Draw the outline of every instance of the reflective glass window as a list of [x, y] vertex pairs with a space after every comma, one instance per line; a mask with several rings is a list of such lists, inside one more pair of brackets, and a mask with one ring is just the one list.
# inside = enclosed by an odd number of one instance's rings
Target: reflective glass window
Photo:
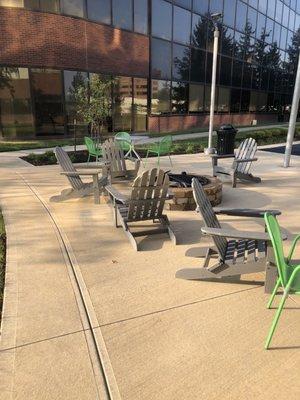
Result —
[[231, 83], [231, 75], [232, 59], [227, 57], [221, 57], [220, 74], [220, 84], [223, 85], [230, 85]]
[[162, 79], [167, 78], [165, 79], [171, 78], [171, 44], [172, 43], [157, 39], [152, 39], [152, 77]]
[[230, 100], [230, 112], [235, 113], [240, 111], [240, 102], [241, 90], [239, 89], [231, 89]]
[[80, 122], [80, 115], [77, 114], [76, 109], [77, 101], [79, 92], [82, 87], [87, 86], [88, 82], [88, 75], [86, 72], [76, 71], [70, 71], [66, 70], [64, 73], [64, 85], [65, 103], [67, 119], [68, 124], [73, 124], [74, 119]]
[[243, 67], [243, 74], [242, 87], [247, 88], [251, 88], [252, 86], [252, 71], [251, 64], [250, 64], [246, 62]]
[[186, 8], [191, 9], [192, 5], [192, 0], [174, 0], [174, 4], [176, 4], [182, 6]]
[[267, 13], [267, 2], [269, 1], [265, 0], [259, 0], [259, 11], [265, 14]]
[[222, 33], [221, 40], [221, 53], [225, 55], [232, 55], [234, 44], [234, 32], [232, 29], [228, 28], [224, 28]]
[[152, 80], [151, 85], [151, 114], [161, 114], [170, 113], [171, 109], [171, 82], [169, 81], [156, 80]]
[[139, 33], [146, 34], [148, 33], [148, 0], [134, 0], [134, 31]]
[[203, 112], [204, 110], [204, 85], [190, 84], [189, 87], [189, 112]]
[[63, 98], [63, 88], [62, 75], [61, 71], [49, 69], [31, 69], [31, 81], [35, 114], [36, 126], [37, 134], [41, 135], [58, 134], [64, 134], [64, 121]]
[[282, 24], [286, 27], [288, 27], [289, 23], [289, 7], [285, 5], [283, 7]]
[[113, 123], [115, 131], [127, 131], [132, 130], [132, 108], [133, 96], [132, 77], [116, 77], [114, 82], [113, 91]]
[[58, 13], [59, 11], [59, 0], [24, 0], [24, 7], [27, 9], [39, 10], [47, 12], [51, 12]]
[[3, 136], [7, 139], [11, 139], [20, 135], [30, 137], [33, 133], [33, 120], [30, 90], [28, 68], [0, 67], [0, 117]]
[[219, 87], [218, 90], [218, 102], [217, 111], [220, 113], [224, 113], [229, 112], [230, 100], [230, 89], [228, 88]]
[[234, 13], [235, 7], [235, 1], [237, 0], [224, 0], [224, 6], [223, 19], [223, 23], [231, 27], [234, 27], [235, 17], [235, 11]]
[[281, 28], [279, 24], [275, 23], [274, 25], [273, 38], [273, 42], [276, 42], [279, 47], [280, 45], [280, 36]]
[[268, 2], [267, 9], [267, 13], [268, 17], [272, 18], [273, 20], [275, 17], [276, 1], [274, 0], [269, 0]]
[[257, 20], [257, 24], [256, 37], [258, 38], [262, 38], [263, 34], [264, 35], [266, 23], [266, 16], [260, 13], [258, 13]]
[[24, 4], [23, 0], [0, 0], [0, 6], [15, 7], [23, 7], [24, 5]]
[[273, 39], [273, 35], [274, 21], [272, 19], [268, 18], [266, 20], [266, 42], [270, 44], [272, 43]]
[[127, 29], [128, 30], [132, 30], [133, 28], [133, 19], [132, 0], [112, 0], [112, 4], [113, 10], [112, 8], [113, 16], [113, 25], [119, 28]]
[[282, 27], [281, 31], [280, 46], [283, 50], [284, 49], [286, 48], [287, 36], [287, 29], [283, 27]]
[[173, 40], [179, 42], [186, 44], [190, 43], [191, 18], [191, 13], [183, 8], [174, 6], [174, 13], [173, 34]]
[[209, 9], [210, 13], [222, 13], [223, 11], [223, 0], [210, 0], [210, 2]]
[[166, 1], [160, 0], [152, 0], [152, 35], [162, 38], [166, 39], [171, 40], [172, 36], [172, 5]]
[[275, 19], [278, 23], [281, 23], [283, 11], [283, 3], [279, 0], [277, 0], [276, 4], [276, 8]]
[[147, 79], [137, 78], [133, 78], [133, 89], [134, 89], [133, 93], [134, 97], [133, 104], [134, 129], [136, 131], [146, 131], [147, 127], [147, 96], [148, 88]]
[[84, 0], [62, 0], [60, 1], [62, 13], [73, 16], [84, 17]]
[[250, 5], [255, 8], [257, 9], [258, 7], [258, 0], [248, 0], [249, 5]]
[[191, 42], [193, 46], [205, 49], [206, 47], [207, 39], [208, 21], [207, 19], [196, 14], [193, 14], [192, 21], [192, 33]]
[[239, 0], [237, 1], [236, 14], [236, 29], [241, 30], [239, 31], [244, 31], [246, 23], [247, 9], [247, 8], [246, 4]]
[[188, 107], [188, 84], [187, 84], [180, 82], [173, 82], [172, 85], [172, 93], [171, 91], [172, 99], [171, 97], [172, 105], [172, 113], [178, 114], [187, 113]]
[[187, 47], [175, 44], [173, 46], [173, 78], [180, 80], [188, 80], [189, 78], [190, 60], [190, 49]]
[[233, 60], [232, 79], [232, 86], [235, 86], [239, 87], [241, 86], [242, 70], [243, 64], [242, 62], [237, 60]]
[[194, 11], [199, 13], [203, 15], [206, 15], [208, 12], [208, 7], [209, 1], [207, 0], [194, 0], [193, 3], [193, 9]]
[[247, 112], [249, 111], [250, 99], [250, 90], [242, 90], [241, 93], [241, 106], [240, 111], [243, 112]]
[[90, 19], [98, 22], [102, 22], [106, 24], [111, 24], [111, 1], [109, 0], [87, 0], [87, 8], [88, 18]]
[[255, 35], [256, 31], [257, 15], [257, 11], [250, 7], [248, 9], [247, 21], [249, 25], [249, 29], [251, 30], [251, 35]]
[[205, 69], [206, 55], [205, 51], [200, 50], [192, 48], [191, 51], [191, 81], [202, 82], [206, 81], [205, 80]]

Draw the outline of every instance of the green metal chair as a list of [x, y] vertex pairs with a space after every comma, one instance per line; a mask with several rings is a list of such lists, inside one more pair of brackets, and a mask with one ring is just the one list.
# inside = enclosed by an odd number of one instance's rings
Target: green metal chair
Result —
[[152, 144], [147, 150], [146, 158], [145, 163], [145, 167], [148, 160], [148, 157], [150, 153], [158, 155], [157, 156], [157, 164], [159, 167], [160, 163], [160, 156], [163, 155], [168, 155], [170, 162], [171, 166], [173, 166], [170, 154], [172, 145], [172, 137], [173, 136], [169, 135], [164, 137], [157, 143]]
[[92, 156], [93, 157], [97, 160], [96, 161], [97, 163], [100, 157], [101, 159], [102, 155], [102, 149], [97, 147], [94, 141], [94, 140], [89, 137], [85, 136], [87, 137], [84, 137], [84, 141], [87, 148], [88, 152], [89, 153], [87, 162], [89, 163]]
[[134, 147], [134, 144], [130, 135], [128, 132], [118, 132], [115, 136], [115, 140], [117, 140], [120, 145], [121, 148], [124, 152], [124, 157], [133, 157], [133, 153], [139, 160], [140, 158]]
[[284, 256], [282, 241], [282, 238], [279, 225], [275, 217], [269, 213], [265, 213], [265, 219], [266, 225], [272, 244], [274, 250], [275, 258], [279, 276], [271, 297], [266, 308], [271, 308], [275, 296], [279, 288], [282, 287], [284, 292], [277, 310], [265, 344], [265, 349], [269, 348], [275, 330], [286, 300], [289, 294], [300, 294], [300, 264], [294, 264], [291, 262], [297, 243], [300, 239], [300, 235], [296, 236], [292, 244], [291, 248], [287, 257]]

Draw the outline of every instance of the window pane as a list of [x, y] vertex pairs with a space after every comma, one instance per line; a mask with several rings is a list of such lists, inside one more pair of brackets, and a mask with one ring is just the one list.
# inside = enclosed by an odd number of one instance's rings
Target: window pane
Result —
[[220, 84], [225, 85], [230, 85], [231, 83], [231, 73], [232, 59], [227, 57], [221, 57], [220, 74]]
[[134, 123], [134, 131], [146, 131], [147, 125], [147, 92], [148, 88], [147, 83], [147, 79], [134, 78], [134, 103], [133, 107]]
[[32, 136], [34, 130], [33, 127], [33, 121], [30, 90], [28, 73], [28, 69], [24, 68], [18, 68], [0, 67], [0, 109], [1, 121], [4, 138], [11, 139], [19, 136], [28, 137]]
[[160, 37], [166, 39], [171, 40], [172, 34], [172, 5], [166, 1], [160, 0], [152, 0], [152, 35]]
[[223, 0], [210, 0], [210, 4], [209, 9], [210, 13], [214, 13], [223, 12]]
[[242, 90], [241, 93], [241, 107], [240, 111], [243, 112], [247, 112], [249, 111], [250, 97], [250, 91], [248, 90]]
[[186, 44], [190, 44], [190, 40], [191, 18], [191, 13], [188, 11], [179, 7], [174, 6], [174, 15], [173, 36], [173, 40], [179, 42]]
[[188, 84], [183, 83], [179, 82], [173, 82], [172, 85], [172, 112], [177, 114], [186, 113], [187, 113], [188, 105]]
[[78, 103], [78, 89], [88, 84], [88, 77], [87, 73], [83, 72], [75, 71], [64, 71], [64, 83], [65, 103], [68, 128], [73, 129], [74, 118], [78, 123], [82, 122], [82, 119], [80, 115], [78, 115], [76, 107]]
[[256, 31], [257, 19], [257, 11], [250, 7], [248, 9], [247, 21], [249, 25], [249, 27], [251, 31], [251, 35], [255, 35]]
[[205, 61], [206, 55], [205, 51], [199, 50], [192, 48], [191, 51], [191, 81], [202, 82], [206, 81], [205, 80]]
[[40, 0], [24, 0], [24, 8], [32, 10], [39, 10], [40, 8]]
[[159, 114], [170, 113], [171, 109], [170, 94], [171, 87], [171, 83], [169, 81], [153, 80], [152, 79], [151, 88], [152, 95], [151, 100], [151, 113], [154, 114]]
[[23, 0], [0, 0], [0, 6], [17, 7], [23, 7], [24, 5]]
[[230, 89], [224, 88], [219, 87], [218, 92], [218, 105], [217, 110], [220, 114], [221, 113], [229, 112], [230, 98]]
[[113, 109], [113, 113], [114, 131], [125, 131], [132, 130], [132, 97], [133, 93], [132, 86], [132, 78], [128, 77], [117, 77], [115, 81], [113, 92], [113, 96], [114, 104]]
[[95, 21], [101, 22], [107, 24], [111, 24], [111, 1], [109, 0], [87, 0], [87, 8], [88, 18]]
[[224, 0], [224, 8], [223, 23], [230, 26], [230, 27], [234, 27], [235, 17], [235, 11], [234, 13], [235, 7], [235, 0]]
[[230, 112], [234, 113], [240, 111], [240, 97], [241, 93], [240, 89], [231, 89], [230, 108]]
[[239, 0], [238, 0], [237, 4], [236, 13], [236, 28], [241, 31], [244, 31], [246, 23], [247, 8], [246, 4], [245, 4]]
[[235, 86], [239, 87], [241, 86], [242, 70], [243, 64], [242, 62], [237, 60], [233, 60], [232, 80], [232, 85]]
[[190, 60], [190, 51], [188, 47], [186, 47], [179, 45], [174, 44], [173, 47], [173, 76], [175, 79], [182, 80], [188, 80], [189, 78]]
[[204, 49], [206, 48], [207, 36], [208, 24], [208, 20], [196, 14], [193, 14], [192, 19], [192, 31], [191, 44], [196, 47], [199, 47]]
[[203, 112], [204, 110], [204, 87], [205, 86], [201, 85], [190, 84], [189, 87], [189, 111], [192, 112]]
[[31, 79], [33, 95], [36, 123], [37, 134], [45, 135], [54, 134], [64, 134], [64, 122], [62, 90], [62, 78], [61, 71], [48, 69], [31, 69]]
[[209, 1], [207, 0], [194, 0], [193, 5], [193, 9], [195, 12], [199, 12], [200, 14], [204, 15], [208, 13], [208, 5]]
[[148, 30], [148, 0], [134, 0], [134, 28], [135, 32], [138, 32], [143, 34], [147, 34]]
[[152, 77], [157, 78], [171, 78], [171, 43], [157, 39], [152, 39]]
[[231, 56], [233, 51], [234, 41], [234, 32], [232, 29], [224, 27], [221, 38], [221, 52], [222, 54]]
[[113, 25], [117, 27], [122, 28], [129, 30], [133, 30], [132, 9], [132, 0], [112, 0], [113, 8]]
[[191, 9], [192, 4], [192, 0], [174, 0], [174, 3], [182, 6], [186, 8]]
[[61, 0], [61, 7], [62, 13], [69, 15], [81, 17], [85, 16], [84, 15], [84, 0]]

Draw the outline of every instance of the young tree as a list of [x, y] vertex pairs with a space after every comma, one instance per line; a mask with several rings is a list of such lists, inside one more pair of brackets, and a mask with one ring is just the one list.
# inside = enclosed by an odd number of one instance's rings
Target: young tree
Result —
[[89, 125], [91, 129], [92, 134], [101, 134], [107, 125], [109, 117], [111, 117], [112, 109], [112, 99], [111, 92], [112, 90], [113, 78], [95, 74], [91, 74], [88, 82], [82, 75], [78, 75], [76, 79], [73, 80], [72, 87], [70, 90], [69, 95], [72, 100], [76, 117]]

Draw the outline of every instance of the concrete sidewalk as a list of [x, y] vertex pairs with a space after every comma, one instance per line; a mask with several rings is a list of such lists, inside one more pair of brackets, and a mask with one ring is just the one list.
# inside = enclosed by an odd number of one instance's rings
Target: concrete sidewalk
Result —
[[[173, 135], [173, 140], [176, 141], [188, 140], [192, 139], [203, 138], [208, 137], [208, 131], [206, 132], [190, 133], [186, 133], [175, 135]], [[287, 122], [282, 124], [277, 124], [257, 126], [241, 128], [238, 128], [239, 132], [253, 131], [261, 129], [270, 129], [275, 128], [286, 127], [288, 126]], [[136, 136], [132, 135], [133, 139], [136, 143], [140, 145], [154, 143], [158, 142], [162, 138], [159, 137]], [[45, 148], [41, 149], [22, 150], [23, 155], [27, 155], [31, 153], [40, 154], [45, 153], [43, 152], [54, 150], [54, 148]], [[68, 146], [63, 146], [66, 151], [74, 151], [74, 146], [70, 145]], [[78, 145], [77, 148], [79, 150], [85, 150], [87, 146], [83, 145]], [[214, 135], [216, 134], [214, 131]]]
[[[207, 399], [244, 400], [278, 398], [300, 399], [300, 387], [297, 379], [300, 366], [300, 338], [299, 301], [295, 296], [289, 300], [274, 338], [273, 350], [266, 352], [262, 347], [275, 311], [265, 309], [267, 298], [262, 287], [264, 274], [244, 276], [241, 282], [216, 283], [176, 278], [176, 273], [188, 266], [197, 277], [197, 269], [202, 263], [201, 259], [186, 257], [187, 250], [207, 247], [210, 239], [201, 237], [201, 219], [193, 212], [168, 212], [181, 244], [175, 247], [165, 235], [142, 239], [142, 251], [137, 253], [133, 251], [122, 230], [113, 228], [111, 211], [107, 204], [93, 205], [93, 197], [64, 203], [48, 204], [49, 197], [68, 185], [57, 166], [43, 167], [31, 167], [16, 160], [15, 170], [10, 167], [14, 162], [12, 156], [0, 159], [0, 203], [4, 214], [9, 242], [8, 255], [8, 280], [4, 311], [1, 362], [1, 394], [3, 399], [34, 400], [47, 399], [102, 399], [106, 383], [104, 378], [102, 385], [88, 334], [97, 330], [97, 340], [104, 339], [100, 346], [108, 351], [104, 356], [108, 382], [112, 383], [113, 397], [131, 400], [167, 399], [174, 400]], [[260, 185], [240, 185], [234, 190], [228, 184], [224, 185], [223, 207], [245, 207], [278, 208], [284, 213], [279, 219], [290, 238], [300, 231], [300, 204], [296, 200], [300, 192], [300, 160], [294, 157], [291, 169], [281, 169], [282, 155], [258, 152], [259, 161], [255, 167], [255, 173], [264, 179]], [[55, 226], [43, 202], [55, 219], [85, 289], [84, 295], [94, 326], [88, 327], [84, 319], [66, 256]], [[211, 174], [209, 159], [202, 155], [173, 156], [174, 170]], [[242, 229], [263, 230], [262, 221], [246, 220], [224, 216], [223, 223]], [[161, 168], [170, 169], [167, 160], [163, 159]]]

